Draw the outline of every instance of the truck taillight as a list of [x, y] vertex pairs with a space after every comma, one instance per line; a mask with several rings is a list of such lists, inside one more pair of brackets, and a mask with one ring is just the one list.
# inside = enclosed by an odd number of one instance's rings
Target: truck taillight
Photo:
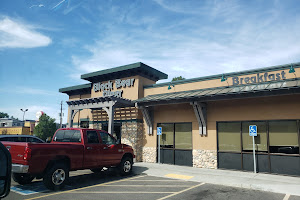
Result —
[[27, 160], [31, 158], [31, 149], [28, 147], [25, 148], [24, 157], [23, 156], [24, 160]]

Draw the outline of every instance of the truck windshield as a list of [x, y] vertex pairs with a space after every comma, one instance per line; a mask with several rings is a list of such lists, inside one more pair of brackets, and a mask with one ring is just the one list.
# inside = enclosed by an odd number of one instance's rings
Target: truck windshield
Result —
[[58, 130], [55, 136], [54, 141], [59, 142], [81, 142], [81, 135], [79, 130]]

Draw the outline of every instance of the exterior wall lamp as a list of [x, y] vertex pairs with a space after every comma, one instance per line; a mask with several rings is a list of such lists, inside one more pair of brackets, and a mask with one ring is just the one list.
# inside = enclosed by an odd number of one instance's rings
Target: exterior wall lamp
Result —
[[168, 86], [168, 90], [172, 89], [171, 88], [171, 86], [175, 87], [175, 86], [171, 81]]
[[292, 64], [290, 67], [289, 73], [293, 73], [295, 76], [295, 80], [297, 78], [294, 67], [293, 66]]
[[227, 80], [227, 76], [226, 78], [224, 74], [222, 74], [221, 82], [223, 82]]
[[221, 82], [222, 82], [226, 81], [228, 85], [229, 88], [229, 82], [228, 84], [227, 78], [223, 73], [222, 75]]
[[289, 72], [290, 73], [295, 73], [295, 70], [293, 66], [291, 65]]

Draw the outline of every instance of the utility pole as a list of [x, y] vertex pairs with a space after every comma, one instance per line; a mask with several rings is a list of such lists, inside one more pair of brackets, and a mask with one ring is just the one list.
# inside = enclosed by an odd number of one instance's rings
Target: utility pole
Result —
[[60, 119], [60, 128], [62, 128], [62, 115], [63, 117], [62, 109], [62, 105], [63, 101], [61, 101], [61, 106]]

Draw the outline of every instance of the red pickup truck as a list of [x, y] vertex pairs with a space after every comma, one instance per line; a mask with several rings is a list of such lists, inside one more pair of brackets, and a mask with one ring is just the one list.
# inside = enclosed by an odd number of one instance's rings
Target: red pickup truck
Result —
[[42, 178], [46, 187], [52, 190], [58, 190], [63, 188], [69, 177], [69, 171], [73, 171], [83, 169], [90, 169], [94, 172], [98, 172], [102, 170], [103, 167], [118, 167], [122, 176], [131, 173], [132, 169], [134, 155], [133, 150], [130, 146], [123, 144], [118, 144], [115, 138], [108, 133], [104, 131], [92, 129], [72, 128], [65, 128], [63, 129], [58, 129], [54, 135], [51, 143], [38, 143], [16, 142], [2, 142], [10, 152], [12, 157], [12, 165], [13, 179], [20, 184], [28, 184], [35, 178]]

